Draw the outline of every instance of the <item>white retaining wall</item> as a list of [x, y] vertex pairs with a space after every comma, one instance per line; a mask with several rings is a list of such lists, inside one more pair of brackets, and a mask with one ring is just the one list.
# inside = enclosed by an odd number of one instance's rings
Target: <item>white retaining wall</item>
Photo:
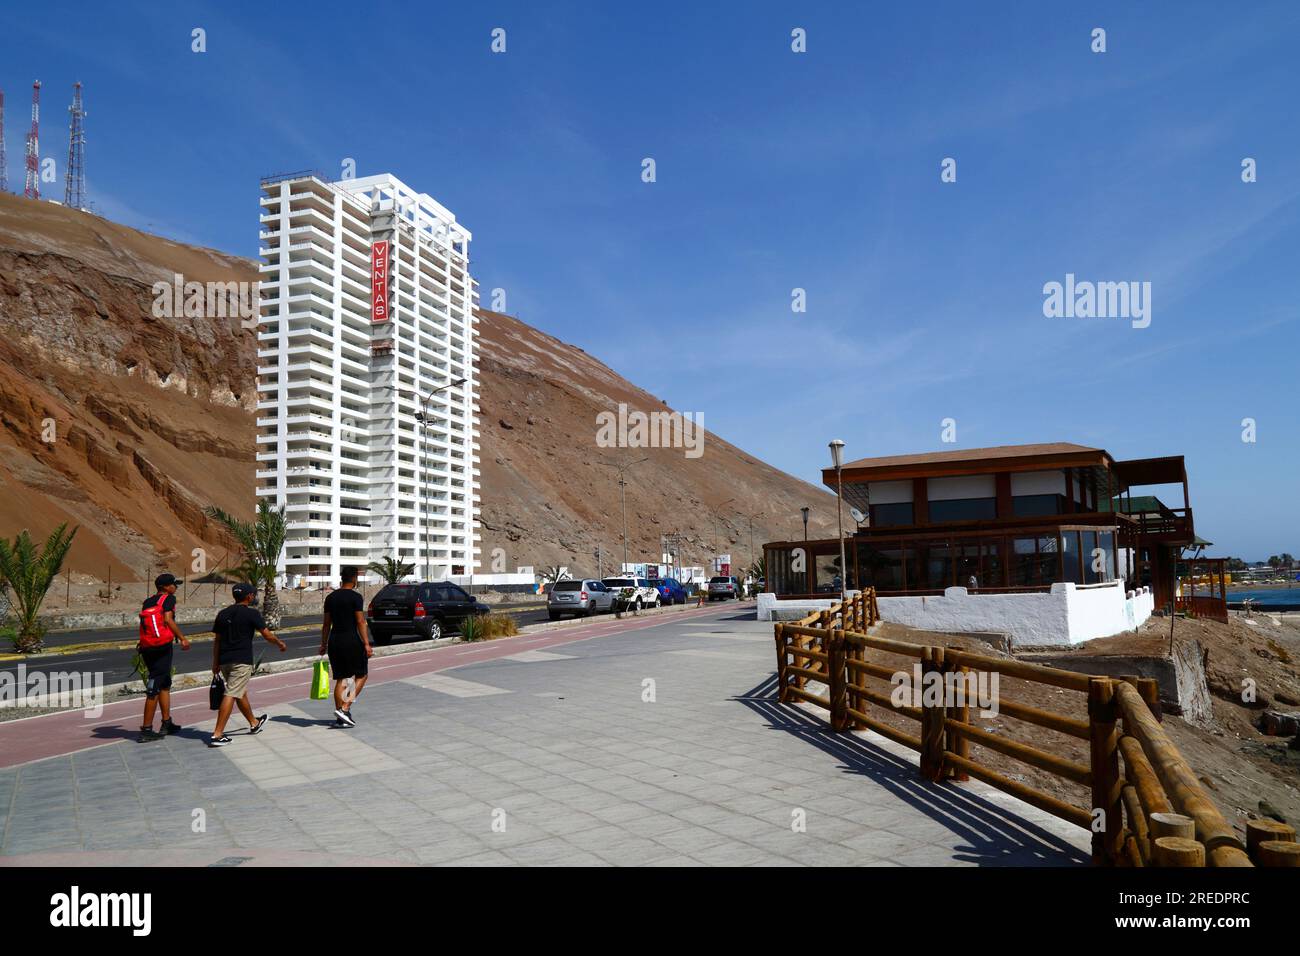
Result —
[[[958, 632], [993, 632], [1009, 634], [1013, 645], [1063, 645], [1074, 644], [1131, 630], [1145, 622], [1154, 611], [1154, 598], [1149, 588], [1126, 592], [1122, 580], [1105, 584], [1080, 586], [1069, 583], [1054, 583], [1050, 592], [991, 594], [970, 594], [965, 587], [949, 587], [942, 596], [880, 597], [878, 603], [883, 620], [926, 630]], [[773, 594], [761, 594], [758, 599], [758, 620], [794, 620], [811, 612], [832, 606], [833, 600], [777, 601]]]

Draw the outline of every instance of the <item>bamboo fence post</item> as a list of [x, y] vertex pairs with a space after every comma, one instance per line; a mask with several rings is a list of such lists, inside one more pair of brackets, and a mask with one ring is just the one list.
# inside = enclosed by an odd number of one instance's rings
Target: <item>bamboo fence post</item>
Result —
[[830, 723], [833, 731], [842, 732], [847, 728], [848, 720], [846, 709], [847, 705], [846, 696], [844, 634], [843, 630], [833, 630], [824, 642], [824, 647], [827, 654], [828, 680], [828, 698], [830, 702]]
[[1159, 696], [1159, 688], [1158, 681], [1153, 678], [1139, 678], [1136, 687], [1157, 721], [1162, 721], [1163, 717]]
[[1260, 844], [1268, 841], [1295, 842], [1295, 830], [1291, 826], [1268, 818], [1246, 821], [1246, 840], [1247, 852], [1251, 859], [1257, 862], [1257, 849]]
[[1132, 836], [1128, 839], [1133, 841], [1141, 864], [1146, 864], [1150, 859], [1150, 834], [1148, 822], [1140, 803], [1136, 788], [1131, 785], [1122, 787], [1121, 795]]
[[1119, 764], [1117, 741], [1115, 691], [1113, 682], [1107, 678], [1095, 677], [1089, 680], [1088, 707], [1090, 726], [1090, 759], [1092, 775], [1092, 812], [1102, 811], [1101, 832], [1093, 825], [1092, 847], [1093, 863], [1099, 865], [1112, 865], [1117, 861], [1123, 841]]
[[1150, 815], [1149, 820], [1151, 840], [1167, 836], [1188, 839], [1195, 839], [1195, 823], [1192, 818], [1178, 813], [1157, 812]]
[[1283, 867], [1300, 868], [1300, 844], [1294, 842], [1278, 840], [1263, 841], [1258, 845], [1256, 861], [1257, 865], [1263, 867]]
[[942, 778], [944, 762], [944, 720], [947, 711], [942, 696], [937, 706], [932, 706], [926, 701], [925, 682], [934, 679], [927, 676], [932, 673], [937, 673], [941, 682], [943, 675], [943, 647], [927, 646], [923, 649], [921, 661], [922, 675], [922, 687], [918, 688], [922, 711], [921, 730], [922, 747], [920, 761], [920, 770], [923, 777], [935, 783]]
[[788, 700], [787, 686], [788, 688], [786, 639], [784, 633], [784, 625], [778, 621], [774, 626], [777, 661], [778, 702], [787, 704]]
[[[948, 718], [963, 724], [970, 724], [969, 677], [971, 670], [967, 665], [960, 665], [955, 669], [958, 676], [957, 688], [960, 692], [960, 703], [954, 703], [948, 714]], [[948, 750], [960, 758], [969, 759], [970, 740], [962, 734], [947, 734]], [[949, 765], [946, 775], [957, 781], [962, 782], [969, 780], [969, 774], [965, 769]]]
[[[852, 700], [854, 709], [860, 713], [864, 714], [868, 712], [869, 702], [864, 693], [866, 689], [867, 673], [856, 669], [852, 676], [851, 684], [853, 688]], [[854, 645], [851, 659], [860, 662], [865, 662], [866, 654], [866, 645]], [[866, 723], [855, 717], [853, 724], [854, 729], [861, 730], [869, 729]]]
[[1205, 847], [1196, 840], [1176, 837], [1160, 837], [1153, 841], [1152, 857], [1156, 866], [1169, 867], [1205, 867]]

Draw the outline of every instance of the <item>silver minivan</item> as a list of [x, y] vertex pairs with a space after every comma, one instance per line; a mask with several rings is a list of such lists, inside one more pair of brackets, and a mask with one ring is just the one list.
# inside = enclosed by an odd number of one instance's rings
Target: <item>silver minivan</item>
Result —
[[549, 591], [547, 606], [550, 620], [557, 620], [563, 615], [585, 616], [611, 610], [615, 594], [600, 581], [593, 579], [576, 579], [558, 581], [552, 585]]

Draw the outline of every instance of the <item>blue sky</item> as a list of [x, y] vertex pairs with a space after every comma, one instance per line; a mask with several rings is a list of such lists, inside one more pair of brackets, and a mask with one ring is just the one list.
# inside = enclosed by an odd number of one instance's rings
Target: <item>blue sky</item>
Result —
[[[932, 3], [908, 12], [903, 5], [757, 3], [549, 4], [315, 3], [50, 4], [29, 18], [8, 17], [0, 50], [11, 188], [19, 188], [30, 81], [43, 80], [44, 153], [64, 162], [71, 83], [86, 84], [88, 192], [102, 215], [177, 238], [255, 256], [258, 177], [308, 167], [336, 173], [350, 156], [360, 175], [390, 171], [449, 206], [474, 234], [474, 266], [486, 306], [492, 288], [506, 289], [508, 312], [585, 349], [680, 410], [704, 413], [705, 426], [772, 464], [815, 482], [831, 437], [844, 438], [849, 458], [941, 449], [942, 419], [956, 419], [958, 447], [1061, 440], [1105, 447], [1119, 458], [1186, 454], [1198, 533], [1217, 542], [1214, 552], [1255, 559], [1300, 547], [1296, 365], [1300, 342], [1300, 124], [1298, 117], [1300, 10], [1294, 3], [1210, 4]], [[1152, 321], [1044, 318], [1042, 285], [1070, 274], [1095, 281], [1151, 281]], [[207, 30], [207, 53], [190, 52], [193, 27]], [[939, 182], [943, 158], [957, 160], [957, 182]], [[1242, 158], [1257, 160], [1258, 182], [1241, 182]], [[807, 313], [791, 312], [791, 289], [806, 289]], [[808, 53], [791, 52], [793, 28], [806, 29]], [[493, 28], [506, 29], [506, 54], [489, 50]], [[1107, 30], [1105, 54], [1090, 51], [1093, 27]], [[655, 159], [657, 182], [641, 182], [642, 158]], [[1240, 440], [1246, 417], [1257, 420], [1257, 442]]]

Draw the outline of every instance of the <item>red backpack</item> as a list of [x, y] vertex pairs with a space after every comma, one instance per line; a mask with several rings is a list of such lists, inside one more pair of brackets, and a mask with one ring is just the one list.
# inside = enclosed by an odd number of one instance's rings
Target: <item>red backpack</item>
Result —
[[160, 647], [171, 643], [174, 638], [173, 632], [166, 622], [164, 606], [166, 595], [159, 595], [158, 599], [153, 605], [143, 608], [140, 614], [140, 644], [149, 647]]

